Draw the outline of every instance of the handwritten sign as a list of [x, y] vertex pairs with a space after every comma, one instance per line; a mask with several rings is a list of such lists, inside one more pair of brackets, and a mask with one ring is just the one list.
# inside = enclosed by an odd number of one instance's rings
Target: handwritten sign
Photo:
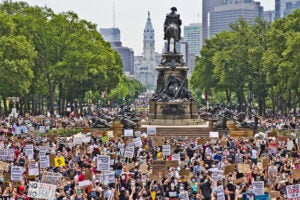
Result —
[[171, 155], [171, 146], [169, 145], [162, 145], [162, 154], [165, 156]]
[[50, 160], [48, 155], [44, 155], [46, 156], [40, 156], [40, 168], [46, 168], [50, 167]]
[[235, 171], [236, 164], [230, 164], [232, 165], [225, 166], [224, 169], [224, 175], [226, 175], [230, 173]]
[[136, 147], [141, 147], [143, 144], [140, 137], [136, 137], [138, 138], [133, 138], [133, 141]]
[[133, 136], [133, 130], [131, 129], [125, 129], [124, 132], [124, 136], [131, 137]]
[[56, 186], [57, 185], [45, 184], [46, 183], [32, 182], [30, 180], [29, 185], [28, 196], [35, 199], [45, 199], [50, 200], [54, 199], [55, 196]]
[[109, 171], [110, 169], [110, 156], [108, 156], [98, 155], [97, 158], [97, 170], [100, 171]]
[[154, 162], [153, 160], [152, 167], [152, 172], [153, 174], [157, 174], [161, 171], [165, 171], [166, 169], [166, 161], [156, 160]]
[[268, 168], [269, 164], [269, 158], [267, 157], [265, 158], [263, 158], [262, 161], [262, 168], [264, 169]]
[[238, 164], [238, 169], [239, 173], [249, 173], [250, 171], [250, 165], [248, 164]]
[[166, 164], [167, 167], [178, 167], [179, 163], [178, 164], [178, 160], [174, 160], [170, 161], [167, 161]]
[[134, 152], [134, 146], [127, 146], [125, 147], [124, 156], [126, 158], [133, 158]]
[[11, 180], [14, 181], [21, 181], [23, 177], [24, 169], [23, 167], [16, 166], [12, 166], [11, 169]]
[[14, 161], [14, 151], [16, 150], [12, 149], [6, 149], [2, 148], [1, 150], [0, 148], [0, 160], [7, 161]]
[[79, 187], [83, 187], [88, 186], [92, 183], [91, 182], [90, 180], [85, 180], [83, 181], [79, 181], [78, 183]]
[[61, 179], [62, 175], [60, 173], [46, 172], [44, 173], [43, 174], [41, 182], [44, 183], [46, 183], [55, 185], [59, 185], [61, 183]]
[[39, 170], [38, 163], [30, 163], [28, 166], [28, 175], [31, 176], [38, 176], [39, 174]]
[[288, 185], [286, 186], [287, 196], [288, 199], [298, 199], [296, 198], [300, 197], [300, 195], [299, 184], [295, 185]]
[[150, 126], [148, 127], [147, 128], [147, 134], [150, 135], [156, 135], [156, 127], [152, 127]]
[[264, 182], [262, 181], [254, 181], [253, 184], [253, 193], [256, 195], [263, 195], [264, 193]]

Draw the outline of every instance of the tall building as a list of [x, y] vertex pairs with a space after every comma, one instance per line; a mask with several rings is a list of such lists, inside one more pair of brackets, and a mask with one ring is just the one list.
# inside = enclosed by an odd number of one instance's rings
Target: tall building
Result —
[[237, 0], [233, 1], [231, 0], [227, 0], [224, 4], [215, 7], [214, 9], [215, 10], [210, 12], [209, 25], [209, 36], [211, 37], [220, 32], [225, 31], [229, 31], [230, 29], [229, 24], [234, 23], [241, 18], [242, 18], [250, 24], [254, 24], [255, 22], [255, 18], [262, 18], [263, 16], [263, 8], [260, 4], [259, 2], [255, 2], [252, 0]]
[[140, 81], [147, 89], [154, 89], [156, 86], [156, 80], [157, 74], [156, 70], [157, 62], [159, 56], [155, 52], [155, 44], [154, 31], [151, 20], [150, 16], [150, 12], [148, 12], [148, 15], [143, 35], [143, 51], [142, 56], [139, 56], [135, 57], [135, 75], [136, 79]]
[[225, 1], [223, 0], [202, 0], [202, 45], [206, 44], [205, 43], [205, 40], [209, 38], [209, 13], [214, 10], [215, 7], [221, 5], [222, 1]]
[[294, 11], [295, 10], [300, 8], [300, 0], [275, 0], [275, 5], [276, 19], [279, 18], [284, 17], [288, 15]]
[[263, 15], [263, 19], [270, 23], [274, 22], [276, 18], [276, 11], [264, 11]]
[[193, 23], [188, 26], [184, 26], [184, 41], [188, 43], [188, 49], [190, 54], [193, 54], [199, 56], [200, 54], [200, 50], [202, 45], [201, 40], [202, 42], [201, 28], [201, 24], [199, 23]]
[[122, 46], [120, 32], [119, 28], [100, 28], [100, 32], [102, 36], [105, 41], [110, 43], [111, 47], [119, 53], [122, 59], [123, 69], [124, 73], [128, 76], [133, 76], [134, 74], [134, 52], [131, 48], [125, 47]]

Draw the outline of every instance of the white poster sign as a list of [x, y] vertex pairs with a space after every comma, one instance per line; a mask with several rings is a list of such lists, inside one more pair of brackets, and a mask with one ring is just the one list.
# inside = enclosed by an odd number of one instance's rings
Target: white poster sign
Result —
[[55, 196], [56, 186], [57, 185], [45, 184], [46, 183], [32, 182], [30, 180], [29, 185], [28, 196], [34, 199], [45, 199], [50, 200], [54, 199]]
[[217, 193], [216, 191], [217, 195], [217, 200], [225, 200], [224, 190], [222, 185], [221, 185], [217, 187]]
[[264, 182], [262, 181], [254, 181], [252, 185], [253, 185], [253, 193], [256, 195], [263, 195], [264, 193]]
[[91, 185], [91, 181], [89, 180], [85, 180], [83, 181], [79, 181], [78, 183], [79, 187], [83, 187]]
[[133, 136], [133, 130], [131, 129], [125, 129], [124, 132], [124, 136], [131, 137]]
[[219, 138], [219, 133], [217, 132], [209, 132], [209, 137], [212, 138]]
[[47, 147], [45, 146], [40, 146], [39, 149], [39, 155], [41, 156], [45, 156], [47, 152]]
[[40, 168], [46, 168], [50, 167], [50, 162], [49, 155], [44, 155], [46, 156], [40, 156]]
[[124, 154], [125, 159], [126, 158], [133, 158], [134, 152], [134, 146], [126, 146]]
[[171, 155], [171, 146], [169, 145], [162, 145], [162, 153], [164, 156], [168, 156]]
[[148, 128], [147, 126], [147, 134], [150, 135], [156, 135], [156, 127], [149, 126]]
[[38, 163], [30, 163], [28, 166], [28, 175], [33, 176], [38, 176], [39, 174], [39, 168]]
[[110, 171], [110, 156], [108, 156], [98, 155], [97, 158], [97, 170], [100, 171]]
[[14, 181], [22, 181], [23, 177], [24, 169], [23, 167], [15, 166], [11, 166], [11, 180]]
[[28, 145], [25, 145], [24, 150], [25, 155], [27, 155], [29, 159], [32, 159], [34, 155], [34, 149], [32, 144]]
[[298, 198], [299, 196], [300, 198], [300, 190], [299, 186], [300, 186], [299, 184], [295, 185], [288, 185], [286, 186], [287, 196], [288, 200], [293, 200]]
[[133, 141], [136, 147], [141, 147], [143, 144], [140, 137], [136, 138], [133, 138]]

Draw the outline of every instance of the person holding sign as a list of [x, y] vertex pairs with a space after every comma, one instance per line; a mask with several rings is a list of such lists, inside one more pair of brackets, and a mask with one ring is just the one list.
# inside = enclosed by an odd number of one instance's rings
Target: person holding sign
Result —
[[24, 195], [25, 190], [25, 186], [22, 185], [18, 187], [17, 193], [14, 198], [16, 199], [14, 200], [30, 200], [30, 199], [25, 193]]

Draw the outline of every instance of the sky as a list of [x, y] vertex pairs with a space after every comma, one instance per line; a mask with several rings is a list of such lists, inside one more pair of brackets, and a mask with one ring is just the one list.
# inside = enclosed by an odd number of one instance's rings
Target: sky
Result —
[[[81, 18], [96, 23], [98, 28], [110, 28], [115, 26], [121, 30], [121, 39], [123, 46], [131, 48], [135, 51], [135, 55], [141, 55], [143, 47], [143, 31], [146, 23], [148, 12], [149, 11], [155, 33], [155, 51], [161, 53], [164, 44], [163, 37], [163, 24], [165, 19], [165, 15], [170, 12], [170, 8], [174, 6], [177, 7], [178, 13], [181, 17], [183, 23], [182, 27], [190, 24], [191, 23], [198, 23], [202, 21], [202, 0], [22, 0], [31, 5], [45, 6], [52, 9], [54, 12], [58, 13], [66, 11], [74, 11]], [[265, 10], [274, 10], [275, 4], [274, 0], [260, 0], [261, 3]], [[113, 14], [115, 12], [115, 21], [113, 16]]]

